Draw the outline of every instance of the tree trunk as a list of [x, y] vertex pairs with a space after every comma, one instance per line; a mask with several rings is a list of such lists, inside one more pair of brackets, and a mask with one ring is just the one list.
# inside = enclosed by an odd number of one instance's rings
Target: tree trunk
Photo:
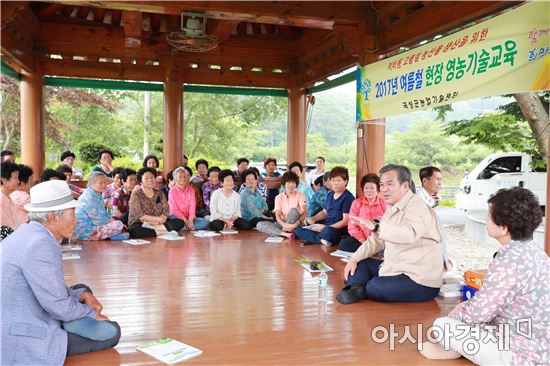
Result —
[[529, 124], [534, 133], [543, 158], [548, 165], [548, 159], [550, 139], [550, 131], [549, 127], [550, 121], [547, 103], [542, 100], [536, 92], [529, 92], [527, 93], [519, 93], [513, 94], [514, 98], [517, 100], [519, 107]]
[[143, 142], [144, 140], [143, 151], [143, 157], [149, 155], [150, 148], [149, 133], [152, 121], [151, 112], [151, 92], [146, 91], [144, 94], [144, 135]]

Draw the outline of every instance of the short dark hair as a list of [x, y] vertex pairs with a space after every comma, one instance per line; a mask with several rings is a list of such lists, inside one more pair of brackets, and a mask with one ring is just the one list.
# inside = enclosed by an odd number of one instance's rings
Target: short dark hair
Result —
[[1, 157], [3, 158], [4, 156], [11, 155], [15, 156], [15, 154], [12, 150], [6, 149], [1, 151], [0, 156]]
[[72, 152], [70, 150], [66, 150], [68, 151], [65, 151], [61, 154], [60, 161], [62, 161], [66, 159], [68, 157], [73, 157], [71, 158], [76, 159], [76, 155]]
[[345, 181], [349, 181], [349, 173], [347, 168], [340, 166], [339, 166], [332, 168], [330, 171], [330, 176], [331, 180], [333, 178], [340, 177]]
[[112, 150], [108, 149], [101, 149], [98, 153], [98, 161], [102, 160], [101, 159], [101, 156], [105, 153], [109, 154], [111, 157], [111, 159], [114, 159], [114, 154]]
[[245, 182], [247, 176], [252, 174], [256, 180], [258, 179], [258, 175], [259, 175], [254, 168], [248, 168], [250, 169], [246, 169], [241, 175], [242, 182], [244, 183], [244, 180]]
[[209, 168], [209, 164], [207, 160], [205, 159], [198, 159], [195, 164], [196, 169], [198, 169], [199, 165], [203, 164], [204, 165], [205, 165], [207, 169]]
[[219, 172], [217, 173], [221, 172], [221, 169], [217, 166], [213, 166], [208, 169], [207, 176], [211, 176], [209, 175], [213, 172]]
[[381, 168], [379, 172], [380, 176], [385, 173], [392, 171], [396, 171], [397, 173], [398, 183], [402, 184], [406, 182], [408, 183], [409, 187], [414, 194], [416, 191], [411, 172], [409, 168], [403, 165], [393, 164], [387, 164]]
[[320, 185], [322, 188], [324, 185], [325, 179], [325, 175], [321, 175], [316, 178], [313, 183], [315, 185]]
[[169, 182], [174, 180], [174, 178], [173, 173], [175, 169], [174, 169], [170, 171], [166, 174], [167, 179]]
[[191, 168], [187, 166], [183, 166], [184, 170], [185, 168], [188, 173], [190, 178], [191, 177], [193, 176], [192, 168], [191, 170]]
[[150, 159], [154, 159], [156, 163], [158, 169], [159, 166], [160, 168], [160, 163], [158, 158], [153, 154], [149, 154], [144, 158], [142, 166], [145, 167], [147, 167], [147, 163]]
[[434, 166], [428, 166], [420, 169], [419, 172], [420, 183], [422, 183], [424, 178], [430, 178], [433, 176], [434, 172], [440, 172], [442, 171], [438, 168]]
[[45, 182], [50, 180], [53, 178], [57, 178], [60, 180], [66, 180], [66, 176], [61, 172], [50, 168], [48, 168], [44, 170], [40, 176], [40, 180], [41, 182]]
[[72, 175], [73, 171], [72, 169], [69, 165], [65, 164], [61, 164], [55, 169], [58, 171], [62, 173], [71, 173]]
[[119, 174], [119, 178], [120, 178], [122, 182], [126, 182], [129, 176], [137, 174], [135, 170], [128, 168], [124, 168]]
[[6, 161], [1, 163], [1, 178], [6, 178], [4, 179], [10, 180], [13, 172], [19, 172], [19, 165], [10, 161]]
[[299, 167], [300, 171], [303, 172], [303, 165], [299, 162], [295, 161], [288, 165], [288, 169], [289, 171], [294, 167]]
[[28, 183], [33, 174], [33, 171], [31, 167], [27, 165], [21, 164], [19, 166], [19, 179], [21, 183], [26, 184]]
[[366, 183], [372, 183], [376, 184], [377, 188], [377, 191], [380, 191], [380, 177], [376, 174], [373, 173], [369, 173], [362, 177], [361, 182], [361, 189], [364, 189]]
[[320, 159], [324, 162], [326, 162], [324, 157], [320, 156], [317, 156], [315, 159], [315, 160]]
[[243, 157], [244, 158], [239, 158], [236, 163], [237, 163], [237, 166], [244, 162], [247, 162], [245, 163], [249, 164], [249, 160], [248, 159]]
[[233, 179], [233, 173], [232, 171], [228, 169], [223, 169], [225, 170], [221, 170], [219, 174], [219, 179], [222, 183], [227, 176], [231, 176]]
[[507, 227], [512, 239], [522, 241], [533, 239], [533, 234], [542, 221], [542, 212], [537, 197], [530, 191], [521, 187], [514, 187], [507, 189], [501, 189], [489, 198], [489, 213], [493, 222], [497, 225]]
[[188, 156], [184, 154], [183, 157], [183, 159], [189, 160]]
[[300, 179], [297, 174], [293, 172], [289, 170], [283, 174], [281, 178], [281, 184], [283, 189], [287, 182], [296, 182], [294, 183], [298, 186], [300, 182]]
[[112, 170], [112, 174], [111, 174], [113, 178], [118, 174], [120, 179], [120, 174], [126, 169], [123, 167], [116, 167]]
[[275, 165], [276, 167], [277, 163], [277, 162], [275, 158], [273, 157], [267, 157], [264, 161], [264, 169], [269, 163], [273, 162]]
[[155, 177], [156, 177], [157, 173], [155, 169], [154, 168], [142, 167], [144, 168], [140, 168], [137, 173], [137, 179], [140, 184], [142, 183], [142, 179], [143, 175], [149, 172]]

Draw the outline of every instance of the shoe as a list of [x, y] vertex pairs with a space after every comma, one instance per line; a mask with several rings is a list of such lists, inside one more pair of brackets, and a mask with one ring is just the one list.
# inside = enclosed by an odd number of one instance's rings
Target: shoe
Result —
[[294, 233], [290, 233], [289, 235], [289, 239], [292, 240], [294, 240], [296, 236], [295, 235]]
[[125, 240], [129, 239], [130, 236], [129, 233], [125, 232], [127, 233], [121, 233], [113, 236], [108, 239], [118, 241]]
[[327, 247], [331, 247], [333, 244], [324, 239], [322, 239], [320, 240], [323, 245]]
[[349, 285], [345, 287], [336, 295], [336, 299], [343, 304], [351, 304], [357, 302], [361, 300], [366, 299], [366, 287], [363, 285], [354, 284], [356, 285]]

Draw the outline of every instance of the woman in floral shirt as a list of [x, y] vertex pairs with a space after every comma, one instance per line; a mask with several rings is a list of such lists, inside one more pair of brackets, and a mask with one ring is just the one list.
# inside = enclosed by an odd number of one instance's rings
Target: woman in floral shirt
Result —
[[103, 240], [109, 238], [113, 240], [123, 240], [129, 237], [128, 233], [122, 234], [124, 227], [122, 222], [112, 218], [104, 205], [102, 195], [107, 184], [107, 178], [102, 172], [93, 172], [89, 174], [88, 183], [88, 187], [79, 198], [75, 212], [77, 220], [77, 222], [74, 234], [77, 239], [86, 240]]
[[487, 233], [502, 244], [502, 248], [491, 263], [482, 287], [471, 299], [458, 305], [445, 317], [436, 319], [434, 326], [444, 331], [440, 344], [424, 343], [422, 354], [430, 359], [448, 359], [463, 356], [477, 364], [502, 364], [527, 365], [549, 364], [550, 326], [550, 259], [539, 245], [533, 241], [533, 233], [542, 221], [542, 215], [537, 198], [528, 190], [518, 187], [509, 189], [502, 189], [489, 199], [489, 212], [487, 222]]

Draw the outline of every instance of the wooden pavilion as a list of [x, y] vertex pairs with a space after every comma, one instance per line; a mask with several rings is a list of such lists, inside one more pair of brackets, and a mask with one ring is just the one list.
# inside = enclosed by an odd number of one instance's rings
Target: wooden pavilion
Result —
[[[181, 163], [184, 131], [184, 90], [193, 90], [284, 95], [288, 97], [288, 141], [287, 160], [305, 163], [307, 94], [354, 80], [354, 74], [328, 81], [329, 77], [357, 65], [365, 65], [398, 53], [401, 47], [415, 47], [419, 42], [454, 31], [518, 4], [511, 1], [418, 1], [304, 2], [116, 1], [2, 1], [1, 6], [1, 60], [20, 81], [22, 162], [41, 172], [45, 157], [43, 106], [44, 85], [58, 85], [164, 91], [164, 166], [167, 171]], [[68, 282], [91, 283], [111, 318], [122, 323], [123, 338], [117, 350], [69, 358], [67, 364], [155, 364], [154, 360], [135, 351], [135, 346], [162, 336], [170, 336], [204, 349], [205, 355], [190, 362], [206, 364], [301, 364], [312, 363], [389, 364], [441, 363], [421, 359], [414, 344], [407, 344], [398, 352], [389, 352], [386, 345], [375, 344], [370, 337], [371, 326], [394, 323], [400, 332], [406, 324], [419, 323], [429, 327], [435, 317], [446, 314], [455, 303], [444, 301], [416, 304], [378, 304], [370, 302], [351, 307], [332, 303], [324, 321], [317, 315], [315, 281], [294, 265], [294, 258], [303, 255], [320, 257], [336, 269], [329, 282], [331, 299], [341, 285], [341, 262], [315, 247], [301, 248], [287, 241], [279, 246], [267, 246], [257, 233], [248, 233], [234, 238], [200, 239], [188, 234], [183, 244], [156, 239], [150, 246], [132, 247], [105, 241], [85, 244], [81, 261], [68, 261], [64, 267]], [[206, 33], [216, 36], [219, 45], [206, 53], [177, 52], [166, 42], [166, 35], [181, 28], [182, 12], [202, 13], [207, 16]], [[384, 164], [385, 120], [357, 127], [357, 177], [376, 171]], [[463, 358], [449, 363], [468, 364]], [[547, 231], [547, 252], [550, 239]]]

